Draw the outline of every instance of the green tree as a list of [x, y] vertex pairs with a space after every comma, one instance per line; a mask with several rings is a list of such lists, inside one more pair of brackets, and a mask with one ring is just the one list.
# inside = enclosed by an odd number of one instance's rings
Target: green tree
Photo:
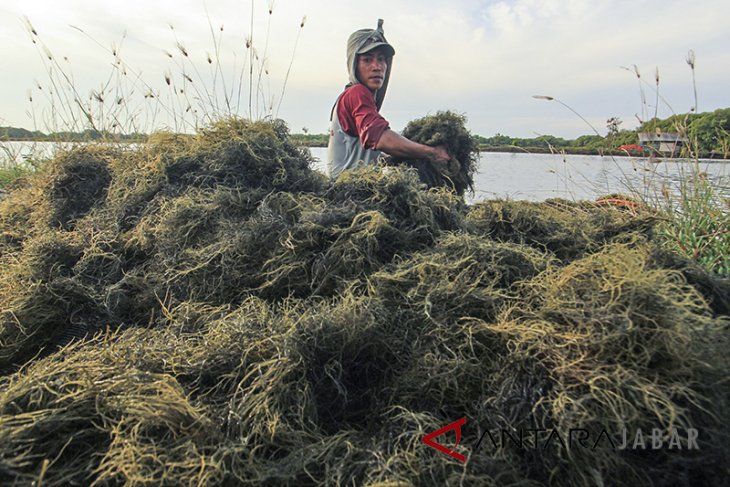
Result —
[[725, 153], [728, 145], [728, 134], [730, 131], [730, 109], [720, 109], [713, 112], [700, 114], [689, 124], [688, 134], [692, 140], [697, 142], [699, 150], [704, 153], [715, 151]]
[[612, 117], [607, 120], [606, 125], [608, 133], [606, 139], [609, 147], [616, 147], [616, 140], [619, 133], [619, 128], [623, 121], [618, 117]]

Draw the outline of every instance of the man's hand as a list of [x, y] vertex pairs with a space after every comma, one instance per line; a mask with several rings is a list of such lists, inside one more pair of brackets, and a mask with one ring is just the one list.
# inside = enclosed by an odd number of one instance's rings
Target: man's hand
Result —
[[449, 162], [450, 157], [444, 145], [439, 145], [432, 148], [433, 150], [430, 156], [430, 160], [435, 163], [445, 164]]
[[451, 158], [443, 145], [433, 147], [414, 142], [391, 130], [387, 129], [381, 136], [377, 144], [376, 148], [392, 156], [419, 159], [427, 159], [437, 164], [447, 164]]

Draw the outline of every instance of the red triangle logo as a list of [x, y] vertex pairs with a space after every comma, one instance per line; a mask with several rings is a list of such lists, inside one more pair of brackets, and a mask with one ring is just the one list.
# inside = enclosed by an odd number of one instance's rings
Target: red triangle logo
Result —
[[458, 446], [461, 438], [461, 428], [466, 422], [467, 418], [464, 417], [447, 425], [423, 437], [423, 442], [427, 445], [459, 461], [463, 462], [467, 461], [465, 456], [434, 441], [435, 438], [444, 434], [452, 430], [455, 430], [456, 440], [454, 447]]

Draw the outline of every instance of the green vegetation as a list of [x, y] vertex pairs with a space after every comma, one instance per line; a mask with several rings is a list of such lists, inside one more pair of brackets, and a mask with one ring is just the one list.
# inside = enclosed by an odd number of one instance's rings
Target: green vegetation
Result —
[[[690, 153], [699, 157], [730, 158], [730, 108], [697, 114], [674, 115], [666, 119], [652, 119], [633, 130], [624, 130], [619, 128], [621, 121], [615, 117], [607, 121], [608, 133], [605, 137], [593, 134], [581, 136], [575, 139], [565, 139], [549, 135], [544, 135], [532, 138], [517, 138], [499, 134], [489, 137], [475, 135], [482, 151], [516, 151], [525, 150], [531, 152], [562, 151], [567, 153], [588, 154], [626, 154], [618, 147], [638, 143], [638, 132], [652, 132], [658, 130], [685, 134], [691, 142]], [[0, 127], [0, 140], [68, 141], [113, 140], [132, 142], [144, 141], [148, 135], [142, 133], [116, 134], [88, 129], [81, 132], [53, 132], [49, 134], [12, 127]], [[325, 147], [328, 142], [328, 134], [311, 134], [307, 132], [291, 134], [291, 141], [298, 145], [312, 147]]]
[[329, 138], [329, 134], [318, 134], [300, 133], [291, 134], [291, 139], [292, 143], [302, 146], [311, 147], [326, 147], [328, 143]]
[[[11, 485], [320, 485], [407, 486], [434, 485], [668, 485], [682, 477], [704, 486], [723, 485], [730, 456], [727, 371], [730, 364], [730, 283], [652, 241], [661, 217], [649, 209], [557, 200], [543, 202], [491, 201], [468, 207], [450, 190], [423, 188], [414, 170], [366, 168], [346, 173], [333, 183], [310, 169], [310, 156], [292, 143], [282, 122], [222, 121], [191, 136], [158, 134], [132, 152], [105, 145], [82, 146], [57, 156], [0, 202], [0, 483]], [[553, 429], [565, 439], [577, 427], [597, 435], [604, 430], [618, 443], [622, 432], [661, 430], [665, 446], [672, 427], [682, 432], [681, 450], [619, 450], [607, 442], [569, 450], [557, 440], [547, 448], [472, 448], [485, 429]], [[468, 419], [458, 451], [469, 457], [463, 464], [423, 444], [423, 436], [464, 416]], [[697, 428], [699, 451], [687, 449], [686, 428]]]
[[32, 169], [25, 169], [17, 165], [10, 165], [6, 167], [0, 165], [0, 189], [4, 188], [9, 185], [14, 181], [18, 179], [28, 175], [32, 173]]
[[[608, 153], [606, 142], [605, 138], [595, 135], [585, 135], [573, 140], [565, 139], [549, 135], [544, 135], [532, 138], [515, 138], [500, 134], [488, 138], [479, 137], [480, 150], [512, 152], [520, 151], [535, 152], [561, 152], [579, 154], [591, 154]], [[635, 134], [622, 134], [622, 139], [630, 140], [635, 144]]]
[[0, 189], [4, 188], [10, 184], [14, 181], [18, 179], [28, 175], [31, 171], [24, 170], [20, 167], [16, 165], [5, 167], [0, 167]]
[[530, 138], [515, 138], [499, 134], [488, 138], [478, 137], [482, 150], [503, 151], [514, 151], [525, 150], [533, 152], [552, 150], [570, 153], [597, 154], [626, 154], [618, 149], [621, 145], [638, 144], [638, 132], [653, 132], [657, 130], [668, 132], [676, 132], [686, 135], [691, 143], [684, 156], [723, 158], [730, 158], [730, 108], [705, 113], [674, 115], [666, 119], [651, 119], [634, 130], [619, 130], [621, 121], [615, 118], [609, 119], [607, 124], [608, 130], [607, 136], [585, 135], [572, 140], [546, 135]]
[[39, 131], [30, 131], [24, 128], [6, 127], [0, 127], [0, 140], [4, 141], [13, 140], [24, 141], [45, 140], [48, 136]]
[[726, 108], [704, 113], [692, 113], [672, 116], [663, 120], [653, 119], [642, 124], [638, 131], [650, 131], [659, 130], [669, 132], [678, 132], [686, 135], [689, 139], [693, 153], [702, 156], [712, 156], [726, 158], [730, 157], [730, 108]]
[[660, 210], [665, 219], [657, 228], [657, 238], [665, 247], [698, 263], [706, 268], [726, 277], [730, 277], [730, 199], [721, 193], [719, 188], [712, 184], [696, 165], [680, 179], [678, 191], [671, 192], [665, 190], [661, 197], [650, 201], [652, 205]]
[[35, 171], [40, 162], [32, 160], [22, 164], [17, 163], [18, 155], [11, 147], [0, 143], [0, 191], [10, 185], [15, 181], [31, 174]]
[[79, 132], [66, 131], [52, 132], [47, 134], [39, 131], [29, 131], [23, 128], [5, 127], [0, 127], [0, 141], [32, 141], [55, 142], [78, 142], [101, 141], [114, 141], [134, 143], [137, 142], [144, 142], [149, 135], [140, 133], [131, 133], [125, 134], [89, 129]]
[[488, 138], [479, 137], [480, 150], [514, 152], [518, 151], [537, 152], [563, 152], [571, 154], [584, 154], [593, 155], [604, 154], [625, 155], [625, 152], [618, 150], [619, 146], [626, 144], [637, 144], [639, 135], [634, 131], [623, 130], [610, 137], [604, 137], [596, 135], [584, 135], [572, 140], [548, 135], [544, 135], [532, 138], [515, 138], [499, 134]]

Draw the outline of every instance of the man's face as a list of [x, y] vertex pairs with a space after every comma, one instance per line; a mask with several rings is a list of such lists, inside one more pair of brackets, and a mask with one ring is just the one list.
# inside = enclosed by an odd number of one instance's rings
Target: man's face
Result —
[[384, 78], [387, 68], [387, 58], [382, 50], [377, 49], [363, 54], [358, 55], [357, 71], [356, 74], [359, 81], [366, 86], [373, 92], [382, 87], [384, 82]]

